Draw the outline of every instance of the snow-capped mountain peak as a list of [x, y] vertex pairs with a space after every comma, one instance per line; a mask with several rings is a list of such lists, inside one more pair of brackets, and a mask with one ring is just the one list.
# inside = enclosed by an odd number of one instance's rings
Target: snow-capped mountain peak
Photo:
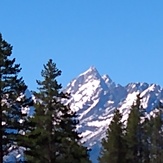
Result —
[[78, 76], [89, 76], [90, 75], [96, 77], [101, 77], [99, 73], [95, 67], [93, 66], [90, 67], [90, 68]]
[[[71, 94], [71, 98], [68, 102], [73, 110], [77, 111], [79, 118], [80, 123], [77, 129], [82, 133], [83, 137], [83, 141], [88, 147], [92, 148], [92, 153], [97, 152], [98, 154], [100, 147], [100, 142], [103, 137], [108, 126], [112, 118], [115, 109], [119, 109], [123, 114], [123, 120], [127, 119], [130, 109], [130, 108], [133, 103], [138, 93], [142, 98], [142, 104], [143, 108], [147, 110], [148, 114], [152, 110], [158, 105], [159, 101], [163, 101], [163, 89], [159, 86], [155, 84], [141, 83], [140, 82], [134, 83], [130, 83], [126, 86], [122, 86], [119, 84], [115, 84], [108, 75], [101, 76], [98, 71], [93, 65], [89, 69], [82, 73], [77, 77], [70, 82], [65, 90], [66, 91]], [[93, 158], [93, 163], [97, 163], [97, 160]], [[90, 155], [93, 156], [94, 154]]]
[[102, 84], [106, 85], [103, 83], [105, 83], [102, 78], [98, 71], [97, 70], [94, 66], [91, 66], [89, 69], [82, 73], [77, 77], [71, 81], [68, 85], [66, 89], [66, 91], [71, 93], [72, 94], [73, 94], [80, 89], [81, 91], [81, 86], [83, 86], [83, 85], [88, 88], [89, 88], [89, 93], [90, 91], [90, 89], [93, 87], [98, 87], [98, 86], [102, 81]]

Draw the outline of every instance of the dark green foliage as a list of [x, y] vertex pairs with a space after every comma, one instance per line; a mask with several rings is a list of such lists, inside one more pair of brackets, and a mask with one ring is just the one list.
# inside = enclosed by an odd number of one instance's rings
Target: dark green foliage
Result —
[[[15, 59], [9, 59], [12, 53], [12, 46], [2, 39], [2, 35], [0, 33], [0, 103], [1, 101], [0, 115], [0, 162], [2, 162], [3, 156], [8, 154], [8, 150], [12, 145], [17, 143], [19, 134], [23, 131], [26, 130], [24, 125], [26, 117], [26, 116], [25, 112], [23, 115], [21, 107], [22, 108], [26, 106], [26, 105], [30, 105], [32, 104], [31, 99], [27, 99], [23, 95], [25, 91], [27, 88], [22, 79], [23, 78], [18, 78], [18, 75], [21, 70], [19, 64], [15, 64]], [[22, 123], [20, 123], [20, 120], [22, 120]]]
[[37, 93], [35, 92], [34, 94], [36, 98], [35, 113], [33, 117], [31, 118], [30, 123], [34, 126], [30, 130], [30, 132], [25, 135], [24, 140], [28, 145], [28, 147], [25, 153], [27, 162], [32, 163], [89, 163], [88, 152], [86, 148], [80, 143], [80, 139], [81, 139], [76, 131], [76, 125], [79, 123], [76, 119], [76, 114], [70, 109], [69, 105], [64, 105], [63, 100], [68, 98], [68, 95], [62, 92], [61, 91], [61, 85], [57, 82], [56, 78], [61, 75], [61, 71], [56, 68], [56, 64], [53, 63], [50, 59], [46, 65], [44, 65], [44, 69], [41, 73], [43, 80], [41, 81], [37, 81], [39, 87]]
[[151, 120], [149, 124], [150, 128], [149, 129], [150, 136], [149, 134], [150, 147], [149, 145], [150, 153], [150, 163], [154, 163], [156, 162], [161, 163], [163, 159], [163, 134], [162, 127], [163, 123], [162, 116], [162, 112], [160, 108], [159, 108], [158, 112], [153, 116], [152, 115]]
[[143, 163], [149, 163], [150, 155], [150, 144], [149, 140], [150, 134], [150, 130], [151, 130], [149, 125], [150, 123], [150, 119], [149, 119], [145, 117], [144, 116], [144, 120], [141, 125], [142, 129], [141, 127], [141, 145], [142, 143], [141, 148], [141, 152], [142, 156], [141, 154], [141, 159]]
[[[126, 128], [124, 128], [120, 121], [121, 120], [121, 116], [117, 111], [114, 116], [112, 121], [106, 134], [106, 138], [102, 140], [102, 148], [101, 155], [99, 159], [100, 163], [136, 163], [162, 163], [163, 157], [163, 118], [162, 109], [161, 105], [156, 109], [154, 111], [153, 115], [149, 118], [146, 117], [145, 111], [141, 106], [141, 99], [139, 94], [137, 98], [136, 102], [132, 105], [130, 113], [127, 121]], [[120, 149], [122, 148], [123, 150]]]
[[126, 162], [130, 163], [135, 161], [136, 162], [138, 163], [141, 162], [142, 156], [142, 141], [141, 143], [142, 137], [141, 129], [140, 116], [140, 99], [138, 98], [135, 104], [131, 107], [131, 111], [129, 115], [127, 123], [126, 132], [125, 138], [127, 147]]
[[148, 129], [149, 120], [145, 115], [146, 111], [142, 108], [140, 94], [137, 96], [136, 102], [132, 105], [131, 110], [127, 123], [125, 138], [126, 142], [127, 151], [126, 158], [126, 162], [130, 163], [131, 162], [144, 163], [148, 163], [149, 161], [149, 127]]
[[102, 140], [102, 148], [101, 155], [99, 159], [99, 162], [102, 163], [126, 163], [123, 161], [125, 156], [124, 136], [123, 127], [123, 123], [121, 121], [122, 116], [119, 111], [118, 108], [115, 112], [114, 116], [108, 129], [106, 134], [106, 138]]

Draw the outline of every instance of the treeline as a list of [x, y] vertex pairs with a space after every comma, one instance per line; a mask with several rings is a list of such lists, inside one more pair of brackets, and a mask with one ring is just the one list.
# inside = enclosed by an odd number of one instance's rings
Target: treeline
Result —
[[99, 159], [99, 163], [163, 163], [163, 129], [162, 108], [161, 103], [149, 117], [146, 116], [146, 112], [141, 106], [141, 99], [139, 94], [136, 101], [132, 106], [126, 125], [122, 120], [122, 116], [118, 109], [116, 110], [112, 120], [109, 126], [107, 131], [106, 136], [102, 141], [102, 147]]
[[[41, 72], [42, 80], [37, 82], [38, 86], [37, 92], [33, 92], [34, 98], [27, 96], [25, 92], [27, 88], [22, 78], [18, 77], [21, 70], [20, 65], [15, 63], [15, 59], [11, 59], [12, 50], [12, 46], [3, 39], [0, 33], [0, 103], [1, 101], [0, 110], [0, 163], [15, 162], [38, 163], [90, 163], [88, 150], [81, 142], [81, 138], [76, 130], [78, 122], [76, 113], [71, 110], [69, 105], [63, 104], [64, 99], [68, 99], [69, 95], [61, 91], [62, 87], [57, 81], [57, 77], [61, 76], [61, 71], [57, 68], [55, 63], [50, 59], [47, 64], [45, 64]], [[8, 159], [7, 155], [14, 151], [18, 154], [13, 154], [12, 161]], [[29, 107], [35, 108], [33, 114], [29, 116], [28, 111]], [[24, 151], [24, 157], [19, 157], [23, 149]]]

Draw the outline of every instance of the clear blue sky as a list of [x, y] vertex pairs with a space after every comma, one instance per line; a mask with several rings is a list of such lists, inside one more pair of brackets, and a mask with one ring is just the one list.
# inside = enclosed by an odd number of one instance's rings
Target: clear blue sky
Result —
[[21, 74], [28, 85], [30, 89], [36, 89], [35, 79], [40, 79], [40, 73], [44, 64], [46, 64], [49, 58], [53, 59], [59, 69], [62, 70], [62, 75], [59, 80], [64, 86], [72, 79], [93, 65], [97, 68], [100, 74], [107, 74], [117, 83], [124, 85], [130, 82], [141, 82], [156, 83], [163, 86], [163, 1], [159, 0], [155, 1], [151, 0], [45, 0], [0, 0], [0, 30], [5, 40], [13, 45], [13, 56], [23, 69]]

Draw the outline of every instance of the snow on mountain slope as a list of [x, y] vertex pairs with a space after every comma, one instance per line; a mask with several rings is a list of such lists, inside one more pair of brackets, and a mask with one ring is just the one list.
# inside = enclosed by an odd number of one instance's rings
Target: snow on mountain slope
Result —
[[100, 143], [101, 139], [105, 136], [105, 132], [112, 118], [114, 110], [117, 108], [123, 113], [123, 120], [127, 119], [130, 108], [136, 98], [136, 95], [140, 93], [140, 95], [142, 98], [142, 104], [143, 108], [147, 110], [148, 113], [156, 106], [161, 99], [163, 102], [163, 90], [160, 86], [155, 84], [141, 83], [130, 83], [126, 86], [122, 86], [113, 82], [108, 75], [101, 76], [95, 67], [91, 66], [88, 70], [81, 74], [70, 82], [65, 90], [67, 92], [71, 94], [71, 99], [67, 102], [71, 104], [71, 108], [75, 110], [79, 116], [80, 123], [78, 127], [78, 131], [82, 132], [83, 140], [88, 147], [92, 149], [91, 156], [93, 163], [97, 162], [98, 153], [100, 148]]

